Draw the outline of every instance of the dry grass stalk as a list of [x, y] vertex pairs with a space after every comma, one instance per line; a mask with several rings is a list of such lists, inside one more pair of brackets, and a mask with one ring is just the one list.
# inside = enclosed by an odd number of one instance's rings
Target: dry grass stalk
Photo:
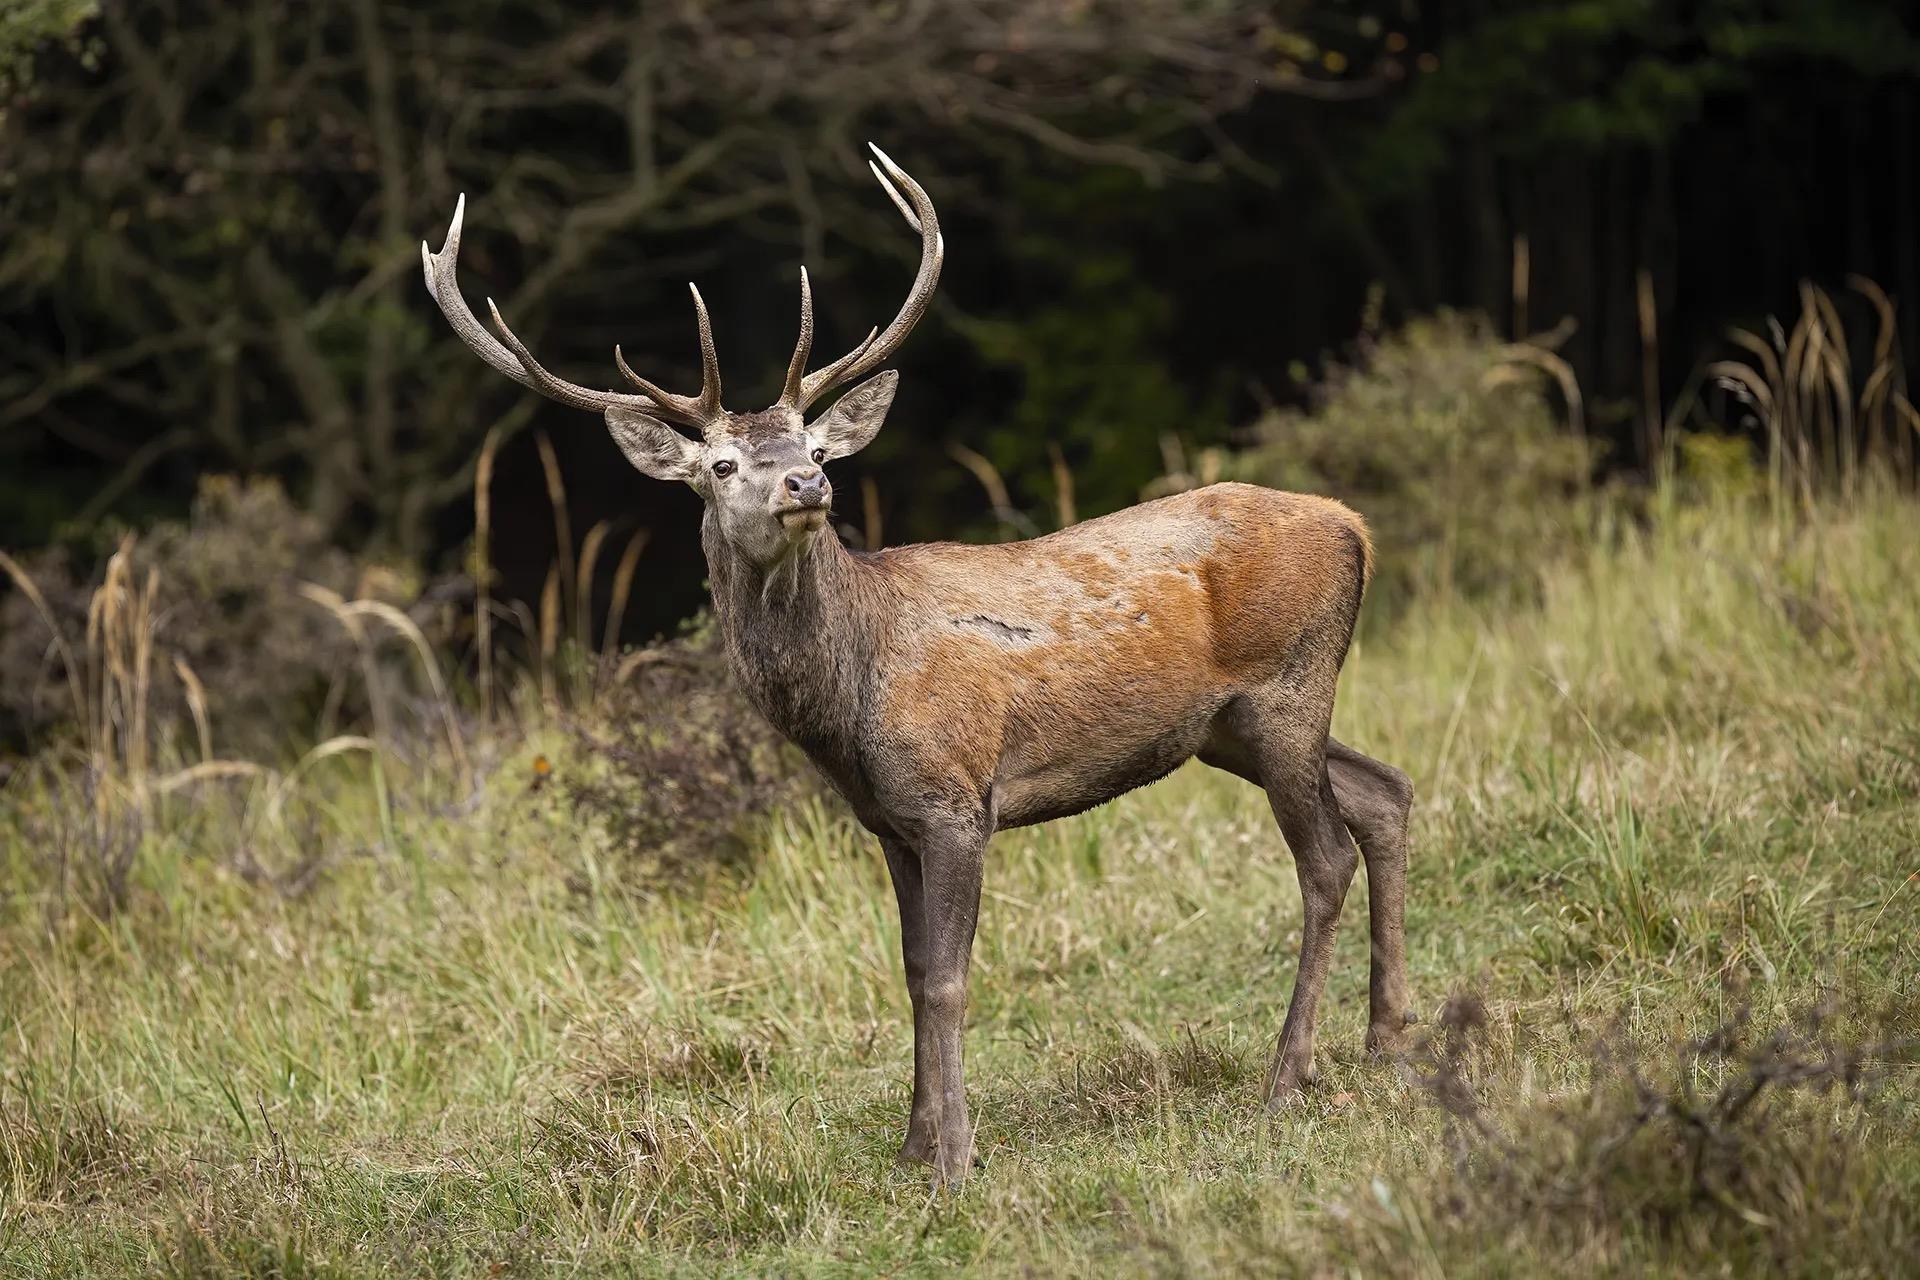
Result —
[[1512, 306], [1513, 324], [1512, 333], [1517, 337], [1528, 333], [1530, 278], [1530, 244], [1527, 234], [1521, 233], [1513, 236], [1512, 251]]
[[1001, 524], [1023, 536], [1036, 536], [1039, 532], [1033, 521], [1012, 505], [1009, 489], [999, 471], [989, 459], [969, 447], [957, 443], [949, 446], [949, 455], [968, 469], [980, 483], [987, 495], [995, 517]]
[[564, 480], [550, 438], [542, 431], [536, 438], [555, 530], [558, 584], [568, 597], [564, 602], [569, 613], [578, 617], [579, 603], [575, 590], [574, 551]]
[[554, 666], [560, 638], [562, 614], [561, 581], [565, 559], [551, 565], [542, 589], [538, 630], [539, 650], [539, 666], [538, 677], [543, 705], [553, 705], [556, 695]]
[[861, 479], [861, 488], [863, 512], [863, 545], [868, 551], [879, 550], [883, 545], [883, 521], [878, 488], [872, 477], [863, 475]]
[[580, 548], [574, 593], [573, 641], [578, 652], [584, 654], [592, 650], [591, 631], [592, 584], [599, 554], [610, 529], [609, 521], [603, 520], [596, 523], [589, 531]]
[[1065, 528], [1077, 522], [1073, 476], [1057, 443], [1049, 442], [1048, 449], [1055, 492], [1058, 527]]
[[276, 822], [280, 820], [295, 783], [313, 766], [322, 761], [350, 751], [363, 751], [378, 761], [381, 746], [374, 740], [361, 735], [337, 735], [310, 749], [283, 775], [276, 779], [268, 804], [268, 813]]
[[237, 778], [274, 779], [276, 775], [273, 770], [249, 761], [209, 759], [166, 775], [155, 782], [152, 789], [157, 794], [169, 794], [205, 782]]
[[1190, 462], [1184, 442], [1174, 433], [1163, 433], [1159, 440], [1163, 466], [1162, 475], [1143, 488], [1142, 497], [1148, 499], [1212, 484], [1221, 479], [1226, 469], [1226, 453], [1220, 449], [1211, 447], [1201, 448]]
[[366, 688], [377, 737], [392, 741], [392, 720], [384, 681], [380, 678], [374, 647], [362, 623], [360, 614], [346, 608], [346, 601], [336, 592], [314, 583], [302, 583], [298, 589], [300, 594], [329, 612], [340, 624], [354, 644]]
[[502, 438], [497, 427], [487, 434], [478, 459], [475, 477], [474, 500], [476, 526], [474, 538], [475, 630], [479, 688], [482, 714], [490, 721], [493, 713], [494, 672], [492, 634], [490, 541], [491, 537], [491, 485], [495, 455]]
[[356, 622], [363, 617], [377, 618], [407, 641], [417, 656], [440, 711], [450, 750], [464, 790], [470, 788], [472, 781], [471, 769], [449, 690], [430, 642], [415, 622], [402, 611], [386, 602], [375, 600], [346, 601], [327, 589], [313, 584], [301, 584], [301, 593], [324, 606], [345, 625], [351, 619], [350, 633], [359, 641], [366, 635]]
[[211, 779], [267, 777], [272, 772], [250, 762], [214, 759], [205, 687], [185, 660], [175, 656], [171, 665], [183, 687], [199, 750], [199, 763], [156, 777], [151, 712], [157, 623], [155, 605], [161, 580], [155, 570], [138, 579], [132, 562], [137, 541], [129, 534], [110, 557], [102, 582], [88, 600], [83, 637], [77, 648], [63, 632], [40, 587], [15, 559], [0, 552], [0, 563], [39, 612], [50, 633], [49, 649], [61, 662], [74, 703], [74, 721], [81, 733], [78, 770], [66, 770], [57, 751], [42, 758], [53, 791], [70, 802], [52, 840], [56, 874], [55, 914], [63, 911], [77, 853], [96, 878], [93, 906], [105, 915], [126, 905], [134, 865], [153, 819], [154, 800]]
[[47, 626], [51, 637], [50, 644], [59, 655], [72, 700], [77, 722], [84, 725], [89, 722], [82, 669], [41, 589], [12, 556], [0, 550], [0, 564], [33, 605]]
[[616, 651], [634, 576], [640, 556], [648, 542], [650, 530], [640, 529], [631, 536], [616, 566], [601, 645], [601, 670], [607, 670]]
[[1658, 466], [1664, 456], [1659, 370], [1657, 305], [1651, 270], [1643, 266], [1636, 273], [1637, 316], [1641, 346], [1642, 386], [1644, 421], [1644, 455], [1652, 466]]
[[212, 757], [211, 728], [204, 685], [184, 658], [176, 655], [173, 660], [174, 669], [186, 692], [187, 704], [195, 725], [202, 762], [210, 761]]
[[[1560, 390], [1565, 405], [1569, 427], [1578, 438], [1585, 439], [1584, 401], [1577, 377], [1571, 365], [1551, 349], [1531, 340], [1504, 345], [1497, 353], [1497, 358], [1505, 362], [1528, 365], [1546, 372]], [[1490, 371], [1485, 385], [1493, 385], [1502, 379], [1508, 371], [1497, 367]]]

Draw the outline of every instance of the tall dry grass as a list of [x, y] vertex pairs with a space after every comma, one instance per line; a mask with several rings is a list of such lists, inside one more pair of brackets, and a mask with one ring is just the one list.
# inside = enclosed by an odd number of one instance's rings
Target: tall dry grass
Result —
[[[379, 665], [383, 638], [403, 639], [423, 675], [450, 769], [414, 769], [414, 784], [447, 773], [460, 796], [470, 794], [476, 782], [455, 697], [433, 646], [418, 624], [389, 602], [368, 598], [349, 600], [318, 584], [304, 583], [299, 592], [354, 641], [373, 722], [372, 734], [336, 733], [302, 750], [288, 765], [215, 754], [216, 729], [203, 682], [183, 655], [168, 651], [155, 605], [163, 581], [157, 568], [140, 577], [134, 567], [139, 540], [129, 533], [114, 552], [87, 604], [84, 630], [69, 635], [33, 576], [17, 559], [0, 551], [0, 567], [34, 608], [45, 628], [47, 660], [58, 667], [71, 700], [72, 737], [56, 738], [27, 760], [12, 783], [8, 815], [39, 854], [48, 922], [60, 922], [76, 904], [104, 918], [127, 908], [142, 852], [217, 812], [231, 813], [229, 859], [249, 879], [276, 880], [278, 869], [312, 862], [294, 812], [325, 799], [301, 794], [320, 763], [352, 754], [366, 758], [383, 830], [391, 834], [393, 801], [385, 762], [398, 748], [407, 714], [403, 692]], [[156, 713], [157, 678], [169, 671], [180, 687], [185, 724]]]
[[156, 655], [154, 606], [160, 580], [152, 570], [141, 580], [133, 569], [134, 538], [129, 534], [108, 560], [102, 583], [90, 597], [82, 636], [66, 636], [38, 584], [16, 559], [0, 551], [0, 566], [38, 611], [49, 632], [48, 651], [63, 673], [79, 738], [43, 754], [32, 763], [56, 800], [43, 850], [51, 881], [49, 915], [58, 918], [76, 893], [95, 910], [105, 915], [126, 907], [134, 864], [163, 798], [210, 781], [259, 778], [268, 772], [249, 761], [214, 759], [203, 688], [189, 665], [176, 657], [174, 665], [194, 721], [200, 759], [180, 767], [164, 767], [174, 753], [157, 751], [150, 709]]
[[490, 725], [494, 723], [503, 660], [514, 660], [499, 644], [497, 622], [506, 622], [519, 643], [520, 689], [537, 691], [536, 699], [509, 699], [528, 728], [556, 709], [589, 707], [618, 671], [617, 655], [635, 577], [651, 531], [643, 526], [629, 534], [613, 567], [597, 646], [594, 639], [595, 593], [601, 560], [617, 528], [616, 521], [596, 521], [576, 547], [573, 542], [565, 476], [551, 442], [543, 435], [535, 438], [556, 538], [556, 556], [543, 582], [536, 614], [515, 601], [504, 606], [492, 596], [491, 550], [494, 534], [491, 493], [499, 437], [490, 435], [483, 445], [474, 481], [476, 602], [474, 630], [481, 716]]
[[[1871, 343], [1861, 343], [1847, 328], [1829, 292], [1810, 281], [1800, 284], [1800, 310], [1790, 329], [1770, 317], [1764, 332], [1735, 328], [1727, 336], [1748, 358], [1710, 362], [1702, 372], [1750, 408], [1762, 435], [1769, 496], [1775, 505], [1791, 502], [1809, 510], [1822, 484], [1833, 484], [1844, 498], [1857, 494], [1870, 471], [1878, 467], [1910, 486], [1920, 481], [1920, 416], [1908, 394], [1909, 380], [1902, 360], [1895, 303], [1875, 281], [1853, 274], [1847, 284], [1871, 306], [1876, 324]], [[1864, 363], [1855, 362], [1855, 349], [1865, 352]]]

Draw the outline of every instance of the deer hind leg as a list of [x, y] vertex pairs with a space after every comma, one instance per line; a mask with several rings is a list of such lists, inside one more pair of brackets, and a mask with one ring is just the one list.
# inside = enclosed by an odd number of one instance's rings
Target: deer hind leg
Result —
[[1263, 707], [1244, 701], [1231, 710], [1201, 759], [1228, 767], [1227, 760], [1246, 766], [1265, 791], [1295, 862], [1304, 907], [1300, 956], [1294, 989], [1265, 1086], [1265, 1098], [1270, 1106], [1283, 1103], [1314, 1080], [1313, 1054], [1318, 1007], [1329, 970], [1341, 908], [1360, 859], [1341, 817], [1327, 769], [1325, 717], [1302, 716], [1298, 707]]
[[1317, 751], [1311, 758], [1270, 778], [1266, 785], [1270, 801], [1295, 861], [1303, 905], [1300, 958], [1294, 989], [1275, 1054], [1266, 1079], [1265, 1097], [1270, 1106], [1280, 1103], [1315, 1080], [1313, 1058], [1318, 1006], [1329, 972], [1340, 913], [1360, 857], [1340, 820], [1323, 759]]
[[1414, 789], [1406, 773], [1329, 738], [1327, 745], [1328, 774], [1341, 817], [1358, 842], [1368, 878], [1371, 965], [1369, 995], [1370, 1013], [1366, 1047], [1374, 1053], [1392, 1053], [1402, 1046], [1405, 1027], [1413, 1020], [1409, 1005], [1404, 926], [1408, 860], [1408, 824]]
[[900, 839], [882, 839], [883, 846], [900, 913], [902, 955], [913, 1017], [914, 1069], [911, 1107], [906, 1135], [897, 1159], [902, 1163], [932, 1164], [935, 1157], [939, 1090], [938, 1051], [926, 1003], [927, 937], [922, 869], [918, 852]]
[[[1408, 821], [1413, 793], [1411, 781], [1402, 771], [1329, 738], [1326, 745], [1326, 763], [1339, 817], [1358, 843], [1368, 876], [1371, 960], [1368, 1050], [1381, 1054], [1395, 1052], [1404, 1042], [1405, 1027], [1412, 1022], [1406, 972], [1404, 925], [1408, 855]], [[1204, 763], [1263, 786], [1262, 777], [1253, 753], [1233, 735], [1218, 729], [1197, 757]]]

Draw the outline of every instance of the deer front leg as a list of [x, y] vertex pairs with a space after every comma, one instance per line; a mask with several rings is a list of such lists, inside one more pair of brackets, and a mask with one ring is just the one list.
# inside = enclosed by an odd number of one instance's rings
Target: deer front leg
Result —
[[917, 1007], [924, 1034], [917, 1034], [915, 1043], [929, 1047], [935, 1068], [933, 1078], [936, 1185], [955, 1185], [965, 1178], [973, 1157], [973, 1136], [963, 1078], [963, 1039], [969, 966], [982, 882], [984, 850], [992, 824], [956, 822], [931, 830], [920, 844], [925, 932], [925, 972], [923, 997]]
[[905, 1140], [897, 1157], [901, 1163], [933, 1164], [936, 1147], [936, 1118], [939, 1093], [937, 1051], [926, 1006], [926, 932], [923, 878], [919, 854], [902, 840], [891, 838], [881, 840], [899, 908], [903, 962], [913, 1018], [914, 1060], [912, 1102]]

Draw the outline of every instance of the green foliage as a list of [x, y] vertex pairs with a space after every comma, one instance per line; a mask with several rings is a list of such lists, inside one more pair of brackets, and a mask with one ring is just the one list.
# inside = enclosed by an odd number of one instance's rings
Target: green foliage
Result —
[[8, 100], [30, 92], [33, 84], [33, 65], [43, 46], [53, 42], [73, 43], [78, 40], [81, 27], [98, 14], [99, 0], [9, 0], [0, 10], [0, 123], [5, 121]]
[[1369, 520], [1378, 550], [1377, 593], [1393, 601], [1418, 592], [1508, 593], [1530, 589], [1536, 570], [1583, 537], [1591, 517], [1586, 502], [1594, 453], [1560, 423], [1539, 370], [1511, 359], [1483, 321], [1462, 314], [1444, 313], [1365, 343], [1355, 364], [1331, 366], [1312, 390], [1308, 408], [1276, 410], [1255, 426], [1257, 442], [1228, 466], [1233, 476], [1280, 488], [1332, 495], [1356, 508]]
[[[767, 0], [731, 5], [321, 4], [186, 2], [115, 5], [84, 53], [47, 48], [35, 68], [36, 90], [0, 134], [0, 310], [21, 317], [0, 349], [0, 472], [62, 469], [57, 502], [30, 502], [0, 479], [0, 538], [37, 542], [77, 507], [86, 523], [200, 468], [278, 476], [334, 539], [429, 556], [442, 511], [465, 504], [481, 439], [522, 428], [536, 407], [478, 365], [431, 307], [418, 276], [421, 238], [441, 238], [458, 192], [468, 193], [464, 285], [473, 300], [493, 293], [520, 336], [558, 373], [601, 384], [615, 339], [664, 386], [689, 378], [691, 320], [674, 298], [694, 263], [717, 310], [735, 408], [751, 408], [779, 366], [735, 359], [791, 349], [793, 254], [804, 246], [822, 299], [817, 359], [850, 348], [900, 282], [897, 261], [916, 246], [854, 155], [873, 136], [940, 190], [944, 217], [967, 210], [966, 174], [1005, 179], [1035, 153], [1122, 166], [1155, 178], [1185, 171], [1211, 120], [1257, 92], [1265, 66], [1247, 51], [1276, 23], [1270, 4], [1208, 0], [994, 0], [879, 20], [865, 0]], [[22, 21], [39, 30], [71, 7], [37, 1]]]
[[1050, 492], [1049, 446], [1059, 449], [1072, 468], [1075, 486], [1093, 513], [1127, 505], [1155, 475], [1160, 435], [1195, 419], [1189, 395], [1174, 377], [1164, 353], [1171, 306], [1142, 280], [1137, 263], [1125, 255], [1093, 253], [1079, 245], [1058, 293], [1018, 318], [973, 321], [965, 329], [989, 363], [1018, 371], [1021, 392], [1004, 424], [988, 432], [983, 450], [1001, 471], [1032, 493]]

